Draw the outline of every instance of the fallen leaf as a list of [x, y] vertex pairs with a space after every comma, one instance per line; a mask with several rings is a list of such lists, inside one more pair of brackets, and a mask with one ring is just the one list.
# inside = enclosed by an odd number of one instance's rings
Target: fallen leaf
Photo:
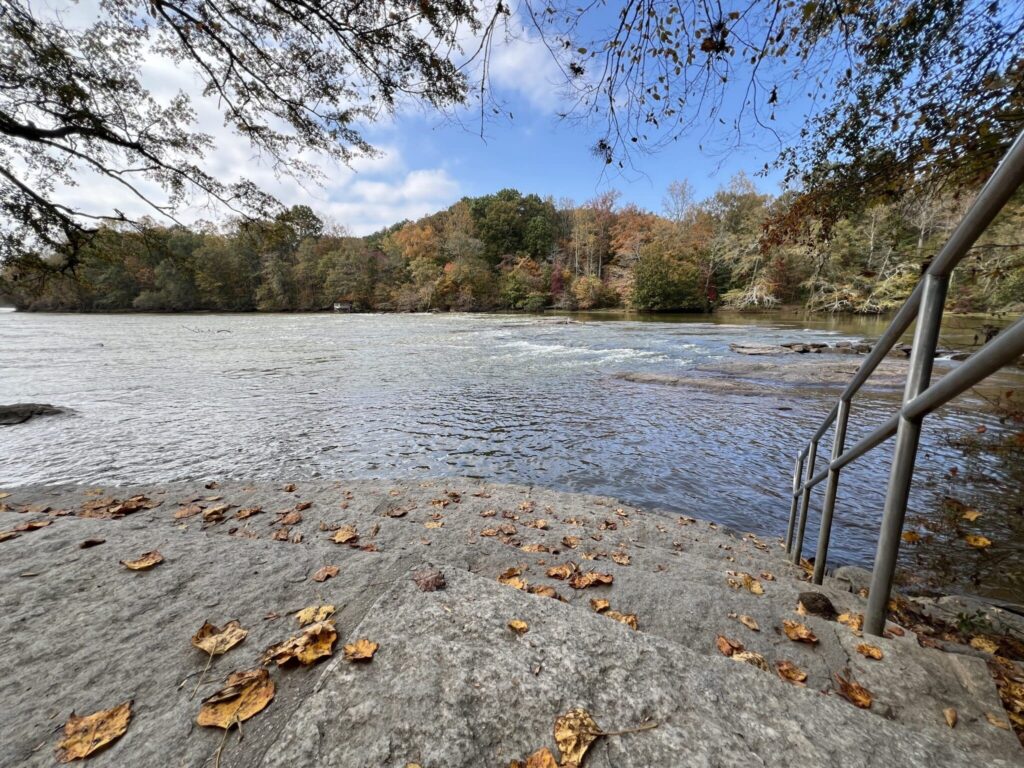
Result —
[[555, 759], [549, 748], [545, 747], [530, 754], [527, 758], [525, 763], [515, 761], [508, 768], [540, 768], [559, 768], [559, 764]]
[[994, 726], [1004, 730], [1010, 730], [1010, 725], [1006, 720], [992, 713], [986, 712], [986, 717], [987, 721]]
[[976, 509], [967, 509], [962, 515], [962, 519], [963, 519], [969, 522], [974, 522], [981, 516], [981, 512]]
[[196, 647], [211, 655], [221, 655], [237, 645], [247, 636], [248, 632], [242, 628], [237, 620], [230, 620], [222, 629], [206, 621], [191, 639], [192, 644]]
[[863, 656], [876, 660], [881, 660], [883, 657], [883, 652], [880, 647], [864, 643], [856, 645], [856, 651]]
[[126, 732], [132, 716], [132, 699], [107, 710], [102, 710], [86, 716], [76, 716], [73, 711], [64, 725], [64, 736], [57, 746], [57, 757], [59, 762], [67, 763], [73, 760], [85, 758], [114, 742]]
[[51, 525], [53, 521], [51, 520], [36, 520], [23, 523], [17, 525], [11, 530], [16, 533], [27, 532], [37, 530]]
[[856, 632], [860, 632], [862, 630], [864, 618], [862, 614], [841, 613], [837, 618], [838, 622], [847, 626]]
[[970, 646], [976, 649], [987, 653], [994, 654], [998, 652], [999, 648], [999, 644], [991, 638], [983, 636], [976, 636], [971, 638], [969, 642]]
[[585, 709], [577, 708], [556, 719], [554, 726], [554, 738], [560, 753], [559, 766], [580, 766], [587, 751], [591, 745], [602, 733], [599, 727], [592, 717]]
[[740, 652], [744, 650], [744, 645], [739, 641], [728, 638], [722, 635], [717, 635], [715, 641], [717, 648], [722, 655], [729, 657], [733, 656], [735, 652]]
[[309, 509], [314, 503], [310, 501], [302, 501], [297, 503], [296, 502], [294, 509], [297, 511], [303, 511]]
[[901, 536], [902, 541], [906, 543], [915, 544], [921, 540], [921, 536], [918, 532], [914, 531], [904, 531]]
[[728, 575], [736, 578], [727, 578], [727, 582], [729, 586], [735, 589], [743, 587], [755, 595], [764, 595], [763, 587], [760, 582], [749, 573], [728, 571]]
[[508, 627], [517, 634], [521, 635], [526, 633], [529, 628], [527, 622], [517, 619], [513, 619], [508, 622]]
[[567, 535], [562, 538], [562, 544], [567, 547], [571, 549], [575, 549], [579, 544], [581, 540], [580, 537]]
[[403, 507], [398, 507], [390, 509], [386, 512], [386, 515], [392, 518], [399, 518], [403, 517], [407, 514], [409, 510]]
[[749, 629], [756, 632], [759, 631], [759, 626], [755, 619], [747, 615], [731, 613], [727, 616], [737, 620]]
[[3, 492], [1, 493], [0, 494], [0, 499], [4, 499], [10, 497], [12, 493], [7, 492]]
[[413, 580], [421, 591], [426, 592], [432, 592], [446, 588], [446, 581], [442, 573], [436, 569], [428, 569], [418, 572], [413, 575]]
[[986, 537], [981, 535], [971, 534], [964, 537], [964, 541], [973, 548], [982, 549], [989, 547], [992, 543], [992, 541]]
[[531, 594], [535, 594], [541, 596], [562, 600], [554, 588], [544, 585], [530, 585], [527, 590]]
[[534, 511], [535, 506], [533, 501], [528, 500], [523, 502], [519, 504], [519, 510], [523, 512], [529, 513]]
[[358, 534], [355, 527], [350, 525], [344, 525], [335, 532], [331, 539], [333, 542], [341, 544], [350, 544], [358, 541]]
[[775, 581], [775, 576], [771, 573], [767, 571], [763, 571], [760, 573], [760, 577], [768, 581]]
[[148, 570], [163, 562], [165, 558], [156, 550], [144, 553], [138, 558], [134, 560], [120, 561], [120, 564], [131, 570]]
[[570, 578], [576, 570], [576, 565], [570, 561], [561, 565], [551, 567], [546, 572], [549, 577], [562, 580]]
[[616, 552], [611, 555], [611, 559], [616, 563], [623, 566], [627, 566], [630, 565], [631, 558], [628, 554], [624, 553], [620, 553]]
[[582, 589], [597, 585], [612, 585], [614, 578], [612, 575], [595, 571], [587, 571], [589, 572], [575, 574], [569, 581], [569, 585], [575, 589]]
[[291, 510], [282, 513], [278, 513], [278, 518], [275, 522], [278, 524], [285, 526], [292, 526], [302, 522], [303, 518], [302, 513], [296, 510]]
[[550, 548], [543, 544], [537, 543], [531, 543], [521, 547], [522, 551], [528, 553], [538, 553], [551, 552]]
[[592, 598], [590, 604], [593, 610], [598, 613], [608, 610], [610, 606], [610, 602], [606, 599]]
[[324, 621], [332, 616], [335, 612], [335, 606], [328, 604], [318, 604], [309, 606], [299, 611], [294, 615], [301, 628], [310, 624]]
[[424, 523], [425, 528], [430, 529], [438, 529], [444, 526], [444, 520], [432, 520]]
[[871, 693], [865, 688], [851, 678], [845, 678], [836, 672], [835, 678], [839, 686], [839, 694], [859, 708], [868, 709], [871, 707], [873, 699]]
[[780, 677], [784, 680], [799, 685], [803, 685], [807, 678], [807, 673], [802, 670], [790, 661], [786, 660], [781, 660], [776, 662], [776, 669]]
[[353, 662], [370, 662], [379, 647], [379, 644], [365, 639], [359, 639], [353, 643], [344, 645], [344, 657], [346, 661]]
[[226, 679], [224, 687], [202, 701], [196, 722], [201, 726], [222, 728], [226, 730], [247, 720], [264, 709], [274, 697], [275, 685], [266, 669], [257, 668], [233, 673]]
[[607, 610], [601, 614], [620, 622], [634, 630], [638, 630], [638, 617], [634, 614], [626, 614], [611, 610]]
[[196, 504], [190, 504], [175, 511], [173, 515], [174, 519], [186, 519], [201, 513], [204, 508]]
[[283, 491], [288, 492], [294, 492], [296, 489], [296, 485], [293, 483], [289, 483], [283, 486]]
[[764, 671], [770, 671], [770, 667], [767, 661], [761, 654], [751, 651], [737, 651], [730, 657], [734, 660], [750, 664]]
[[547, 521], [543, 519], [536, 519], [525, 524], [529, 527], [541, 530], [546, 530], [549, 526]]
[[331, 656], [337, 636], [334, 621], [329, 619], [308, 625], [300, 633], [267, 648], [262, 657], [262, 664], [274, 662], [280, 667], [295, 663], [309, 666], [321, 658]]
[[20, 535], [13, 531], [0, 531], [0, 542], [16, 538]]
[[783, 621], [783, 630], [786, 636], [792, 641], [810, 644], [818, 644], [818, 639], [810, 629], [805, 625], [792, 620], [787, 619]]
[[958, 714], [955, 708], [950, 707], [944, 709], [943, 713], [945, 720], [950, 728], [954, 728], [958, 721]]
[[323, 582], [332, 577], [336, 576], [339, 571], [339, 567], [335, 565], [327, 565], [317, 570], [312, 576], [313, 581]]

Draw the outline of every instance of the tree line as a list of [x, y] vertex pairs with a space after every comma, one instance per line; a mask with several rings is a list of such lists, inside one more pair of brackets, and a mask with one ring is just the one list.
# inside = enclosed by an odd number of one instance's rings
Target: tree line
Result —
[[[22, 309], [88, 311], [312, 311], [329, 309], [337, 303], [356, 311], [467, 311], [626, 308], [641, 311], [708, 311], [718, 307], [761, 309], [797, 304], [821, 312], [882, 313], [896, 308], [910, 293], [927, 261], [956, 225], [969, 200], [946, 193], [908, 195], [896, 202], [876, 204], [831, 223], [807, 219], [797, 230], [789, 224], [798, 195], [764, 195], [741, 173], [707, 199], [696, 201], [687, 182], [671, 184], [658, 214], [621, 201], [618, 192], [608, 192], [582, 204], [506, 189], [483, 197], [464, 198], [445, 210], [358, 238], [325, 223], [308, 206], [298, 205], [265, 219], [238, 218], [224, 225], [165, 226], [151, 221], [105, 225], [77, 252], [74, 272], [51, 269], [65, 258], [59, 249], [33, 264], [21, 259], [0, 269], [0, 292]], [[1000, 311], [1024, 303], [1024, 249], [1019, 241], [1024, 221], [1024, 204], [1018, 199], [1003, 213], [957, 272], [950, 294], [950, 308], [963, 311]]]

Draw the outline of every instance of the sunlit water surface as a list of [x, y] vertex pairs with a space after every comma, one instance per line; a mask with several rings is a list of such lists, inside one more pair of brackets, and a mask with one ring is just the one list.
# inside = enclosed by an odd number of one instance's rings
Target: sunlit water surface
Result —
[[[631, 503], [702, 516], [742, 530], [779, 535], [786, 529], [793, 455], [833, 404], [826, 392], [788, 389], [766, 379], [771, 396], [754, 396], [634, 383], [614, 377], [619, 372], [689, 373], [741, 357], [729, 351], [729, 342], [829, 341], [877, 336], [884, 326], [875, 320], [840, 321], [721, 315], [657, 320], [577, 318], [577, 322], [556, 325], [551, 317], [482, 315], [51, 315], [1, 312], [0, 317], [0, 402], [46, 402], [75, 409], [73, 416], [35, 419], [0, 431], [0, 486], [45, 482], [114, 483], [226, 477], [249, 479], [471, 477], [616, 496]], [[931, 418], [924, 439], [910, 515], [936, 515], [942, 495], [962, 492], [948, 474], [950, 466], [987, 479], [970, 489], [976, 499], [1002, 510], [1020, 502], [1019, 479], [995, 458], [965, 459], [946, 439], [988, 422], [970, 399]], [[830, 558], [839, 563], [867, 563], [872, 557], [892, 447], [883, 447], [845, 470]], [[1021, 590], [1020, 523], [1013, 515], [987, 514], [988, 535], [1017, 549], [976, 588], [1010, 598]], [[891, 414], [897, 393], [874, 389], [857, 400], [853, 440]], [[811, 550], [817, 534], [812, 518], [807, 539]]]

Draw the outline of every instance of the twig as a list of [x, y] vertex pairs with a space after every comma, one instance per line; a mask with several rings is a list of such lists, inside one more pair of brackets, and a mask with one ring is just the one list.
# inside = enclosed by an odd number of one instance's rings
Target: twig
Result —
[[204, 681], [205, 676], [211, 665], [214, 654], [211, 650], [207, 663], [201, 674], [198, 682], [189, 699], [193, 699]]

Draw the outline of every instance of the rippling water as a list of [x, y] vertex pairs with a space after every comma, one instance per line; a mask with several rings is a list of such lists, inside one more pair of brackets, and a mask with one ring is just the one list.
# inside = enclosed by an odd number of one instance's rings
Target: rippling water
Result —
[[[618, 372], [687, 373], [740, 357], [729, 352], [728, 343], [857, 339], [882, 329], [875, 324], [848, 325], [744, 318], [686, 318], [683, 322], [591, 321], [556, 324], [552, 318], [486, 315], [59, 315], [0, 313], [0, 402], [46, 402], [75, 409], [74, 416], [38, 419], [0, 431], [0, 485], [52, 482], [108, 483], [223, 477], [269, 479], [468, 476], [612, 495], [634, 503], [699, 515], [749, 531], [784, 533], [793, 454], [832, 405], [826, 394], [775, 387], [772, 396], [754, 396], [634, 383], [613, 377]], [[884, 447], [845, 470], [832, 554], [839, 563], [871, 560], [891, 449]], [[946, 491], [945, 470], [964, 459], [940, 437], [951, 430], [973, 430], [982, 420], [969, 402], [930, 420], [911, 507], [926, 513]], [[854, 438], [879, 422], [895, 401], [893, 392], [873, 391], [858, 400]]]

